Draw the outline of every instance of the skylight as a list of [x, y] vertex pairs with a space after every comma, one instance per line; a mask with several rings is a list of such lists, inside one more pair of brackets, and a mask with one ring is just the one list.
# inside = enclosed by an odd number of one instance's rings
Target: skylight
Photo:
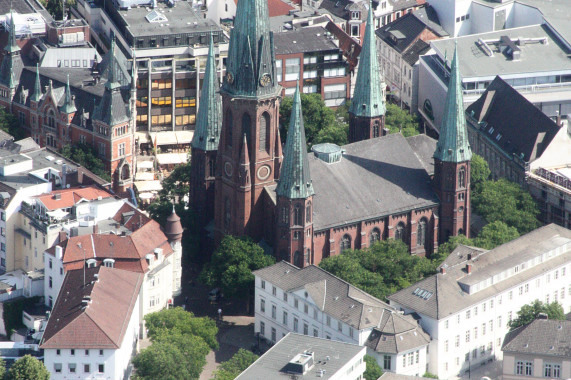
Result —
[[413, 294], [425, 300], [429, 300], [433, 294], [432, 292], [420, 288], [416, 288]]
[[168, 21], [168, 20], [165, 15], [161, 13], [156, 10], [153, 10], [148, 14], [144, 17], [151, 23], [157, 23], [164, 22]]

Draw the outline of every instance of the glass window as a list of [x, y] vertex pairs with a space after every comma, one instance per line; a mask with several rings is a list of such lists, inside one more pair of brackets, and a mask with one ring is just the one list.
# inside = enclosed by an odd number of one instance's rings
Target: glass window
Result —
[[286, 61], [285, 66], [286, 64], [285, 71], [286, 71], [285, 78], [286, 81], [298, 80], [299, 78], [300, 64], [300, 59], [298, 58], [289, 58], [291, 59], [286, 59]]

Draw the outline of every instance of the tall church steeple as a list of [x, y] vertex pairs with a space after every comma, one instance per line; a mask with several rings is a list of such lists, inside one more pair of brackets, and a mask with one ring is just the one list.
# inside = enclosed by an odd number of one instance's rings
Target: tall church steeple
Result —
[[199, 215], [205, 224], [214, 217], [214, 190], [216, 158], [222, 123], [221, 104], [215, 52], [211, 34], [206, 67], [202, 87], [195, 131], [191, 145], [191, 204], [194, 211]]
[[11, 100], [15, 93], [16, 88], [18, 85], [20, 76], [24, 66], [21, 56], [21, 50], [16, 41], [15, 21], [13, 12], [11, 10], [10, 15], [10, 25], [8, 43], [4, 50], [4, 56], [0, 68], [0, 85], [6, 89], [6, 96]]
[[[215, 203], [215, 225], [216, 241], [220, 240], [224, 234], [241, 235], [248, 235], [257, 240], [264, 238], [272, 240], [273, 231], [264, 220], [268, 211], [262, 197], [265, 188], [275, 185], [275, 181], [279, 176], [281, 153], [277, 137], [278, 129], [279, 105], [281, 89], [277, 81], [275, 63], [273, 35], [269, 27], [268, 6], [266, 0], [239, 0], [234, 26], [231, 32], [230, 43], [225, 76], [221, 90], [223, 120], [216, 162]], [[250, 183], [245, 185], [242, 175], [241, 156], [244, 135], [248, 149], [249, 172]]]
[[354, 93], [349, 111], [350, 118], [349, 137], [350, 142], [354, 142], [380, 136], [384, 125], [384, 118], [386, 110], [381, 82], [380, 72], [376, 50], [374, 26], [372, 8], [372, 4], [369, 3], [368, 15], [366, 29], [359, 60], [358, 70]]
[[299, 267], [303, 267], [312, 263], [311, 250], [311, 244], [313, 236], [312, 211], [312, 202], [314, 193], [307, 154], [307, 149], [298, 83], [294, 97], [283, 161], [279, 181], [276, 190], [277, 199], [276, 218], [277, 219], [275, 237], [278, 259], [286, 260]]
[[449, 237], [463, 234], [469, 237], [470, 233], [470, 169], [471, 151], [468, 139], [463, 102], [463, 94], [461, 77], [459, 73], [457, 47], [455, 49], [451, 67], [451, 73], [444, 111], [444, 115], [440, 130], [440, 135], [434, 155], [435, 170], [434, 179], [434, 188], [440, 199], [439, 226], [439, 244], [445, 243]]

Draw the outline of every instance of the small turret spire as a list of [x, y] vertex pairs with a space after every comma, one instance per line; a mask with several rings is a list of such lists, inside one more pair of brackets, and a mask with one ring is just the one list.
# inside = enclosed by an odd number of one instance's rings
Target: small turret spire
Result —
[[240, 164], [240, 168], [241, 182], [244, 185], [249, 185], [251, 181], [250, 174], [250, 163], [248, 145], [247, 137], [244, 132], [242, 147], [239, 164]]
[[63, 106], [61, 108], [62, 112], [69, 114], [77, 111], [76, 107], [72, 98], [71, 93], [69, 81], [69, 73], [67, 76], [67, 81], [65, 91], [65, 97]]
[[442, 123], [440, 129], [440, 133], [434, 157], [436, 159], [447, 162], [457, 162], [469, 161], [472, 155], [468, 139], [463, 103], [463, 93], [461, 77], [458, 66], [458, 62], [457, 45], [454, 52], [451, 68], [451, 75], [448, 88]]
[[218, 149], [218, 144], [222, 125], [221, 102], [219, 91], [219, 85], [217, 73], [213, 39], [211, 34], [205, 73], [203, 81], [197, 120], [196, 127], [192, 142], [192, 147], [198, 149], [206, 151], [214, 151]]
[[369, 1], [368, 17], [361, 52], [359, 58], [359, 63], [355, 89], [349, 112], [356, 116], [365, 117], [377, 117], [385, 114], [385, 101], [382, 95], [380, 72], [376, 49], [372, 5]]
[[290, 119], [290, 125], [288, 131], [284, 154], [284, 159], [281, 168], [279, 182], [276, 191], [277, 195], [292, 199], [301, 199], [306, 198], [314, 194], [307, 155], [307, 148], [304, 127], [299, 88], [299, 83], [298, 81], [295, 92]]
[[34, 87], [34, 91], [30, 99], [33, 101], [38, 102], [41, 98], [42, 94], [40, 78], [39, 69], [39, 64], [37, 64], [36, 69], [36, 75]]

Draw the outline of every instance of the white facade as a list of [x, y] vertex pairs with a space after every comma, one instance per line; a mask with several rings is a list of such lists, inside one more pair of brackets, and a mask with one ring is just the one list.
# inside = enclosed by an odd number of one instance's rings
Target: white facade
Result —
[[89, 349], [81, 348], [44, 349], [44, 363], [51, 375], [50, 379], [54, 380], [75, 379], [95, 380], [112, 379], [123, 379], [129, 368], [131, 358], [136, 349], [138, 341], [139, 323], [139, 300], [137, 300], [130, 317], [128, 326], [119, 349], [115, 349], [91, 347]]
[[522, 306], [530, 303], [537, 299], [543, 302], [557, 301], [562, 305], [565, 312], [571, 312], [571, 259], [544, 273], [527, 278], [522, 282], [516, 283], [491, 297], [477, 302], [447, 317], [438, 320], [427, 316], [391, 300], [391, 305], [404, 310], [405, 314], [416, 312], [422, 317], [419, 322], [432, 339], [430, 347], [429, 367], [428, 371], [437, 375], [441, 378], [447, 378], [467, 371], [488, 361], [502, 359], [501, 346], [505, 335], [509, 330], [507, 323], [512, 319], [517, 318], [517, 313]]

